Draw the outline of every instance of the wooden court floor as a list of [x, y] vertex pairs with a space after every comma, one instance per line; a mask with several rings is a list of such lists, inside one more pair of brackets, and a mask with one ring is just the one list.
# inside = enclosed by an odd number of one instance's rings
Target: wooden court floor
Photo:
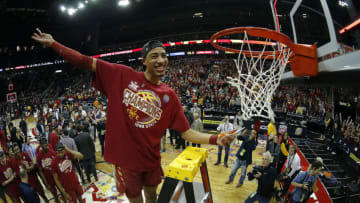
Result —
[[[240, 145], [239, 143], [231, 145], [229, 158], [228, 162], [229, 168], [226, 168], [223, 163], [224, 156], [225, 154], [223, 149], [222, 164], [215, 166], [214, 164], [217, 160], [218, 147], [211, 145], [200, 145], [209, 151], [207, 161], [208, 170], [213, 197], [215, 203], [227, 203], [244, 202], [249, 195], [257, 189], [257, 180], [248, 181], [246, 177], [244, 185], [238, 188], [235, 187], [239, 180], [241, 169], [239, 169], [233, 182], [229, 184], [225, 184], [231, 172], [231, 170], [236, 160], [235, 155]], [[178, 156], [182, 151], [182, 149], [175, 149], [175, 146], [170, 145], [169, 134], [167, 134], [166, 152], [161, 153], [162, 161], [162, 167], [165, 173], [167, 165]], [[99, 140], [97, 139], [95, 143], [96, 147], [96, 162], [97, 160], [96, 168], [101, 171], [108, 174], [112, 174], [112, 166], [109, 164], [101, 157]], [[264, 144], [258, 144], [257, 149], [253, 151], [253, 164], [257, 163], [261, 163], [262, 155], [264, 151]], [[200, 171], [193, 180], [196, 182], [202, 182]], [[29, 122], [29, 129], [36, 127], [35, 126], [35, 122]], [[157, 192], [160, 193], [162, 183], [158, 186]], [[18, 121], [14, 121], [15, 126], [18, 126]], [[251, 167], [250, 165], [246, 171], [250, 171]]]

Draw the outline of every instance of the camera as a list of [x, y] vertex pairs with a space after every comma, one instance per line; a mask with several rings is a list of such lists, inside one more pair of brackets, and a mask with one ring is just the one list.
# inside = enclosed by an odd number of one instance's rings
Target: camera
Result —
[[284, 178], [285, 176], [289, 176], [290, 169], [289, 171], [289, 169], [285, 169], [285, 171], [278, 176], [277, 179], [279, 181], [284, 181], [285, 179]]
[[263, 173], [264, 170], [262, 166], [256, 165], [255, 167], [254, 165], [252, 172], [250, 172], [246, 175], [248, 175], [248, 180], [250, 180], [250, 181], [254, 179], [255, 178], [254, 175], [260, 172], [261, 173]]
[[303, 191], [301, 197], [300, 202], [306, 202], [306, 201], [310, 196], [312, 192], [312, 187], [311, 189], [312, 183], [313, 182], [304, 182], [304, 186], [305, 185], [309, 188], [307, 189], [303, 189]]

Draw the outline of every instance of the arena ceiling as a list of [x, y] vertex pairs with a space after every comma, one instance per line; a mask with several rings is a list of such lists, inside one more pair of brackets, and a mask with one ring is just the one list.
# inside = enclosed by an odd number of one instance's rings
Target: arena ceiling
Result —
[[[2, 0], [0, 4], [0, 14], [5, 32], [1, 33], [0, 46], [6, 46], [25, 45], [34, 43], [30, 40], [31, 33], [38, 27], [43, 31], [52, 33], [56, 39], [76, 48], [87, 42], [91, 41], [92, 46], [99, 47], [138, 41], [182, 33], [214, 32], [226, 28], [237, 26], [254, 26], [274, 28], [273, 20], [270, 7], [269, 0], [184, 0], [180, 1], [160, 0], [130, 0], [131, 4], [126, 8], [120, 8], [117, 4], [117, 0], [87, 0], [90, 2], [85, 9], [73, 16], [68, 16], [60, 11], [60, 5], [76, 5], [81, 0], [31, 0]], [[288, 13], [295, 0], [278, 0], [278, 12], [283, 14]], [[283, 19], [284, 29], [288, 29], [289, 21], [285, 15]], [[204, 18], [194, 18], [193, 13], [203, 13]], [[333, 15], [341, 15], [345, 12], [336, 12], [332, 11]], [[327, 1], [335, 3], [328, 6], [338, 7], [335, 1]], [[345, 19], [339, 16], [335, 19]]]

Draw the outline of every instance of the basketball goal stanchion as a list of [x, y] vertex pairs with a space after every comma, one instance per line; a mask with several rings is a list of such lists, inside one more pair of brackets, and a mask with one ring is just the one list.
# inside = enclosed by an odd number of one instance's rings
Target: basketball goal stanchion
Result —
[[[224, 51], [238, 53], [238, 57], [235, 63], [238, 72], [236, 77], [228, 77], [228, 83], [237, 88], [239, 93], [242, 116], [243, 120], [248, 120], [254, 117], [260, 117], [268, 119], [274, 119], [274, 113], [271, 107], [271, 102], [272, 96], [280, 83], [281, 77], [288, 63], [290, 63], [292, 71], [295, 76], [315, 76], [318, 72], [317, 62], [316, 45], [312, 45], [294, 44], [288, 36], [270, 29], [253, 27], [237, 27], [223, 30], [213, 35], [210, 39], [211, 44], [216, 48]], [[240, 49], [236, 49], [222, 46], [217, 43], [217, 39], [223, 36], [243, 33]], [[249, 36], [265, 39], [263, 41], [250, 39]], [[276, 46], [279, 42], [280, 46]]]
[[[206, 161], [208, 154], [207, 150], [203, 148], [191, 147], [187, 147], [179, 156], [168, 165], [165, 175], [164, 183], [161, 190], [158, 198], [157, 203], [162, 203], [177, 202], [179, 199], [181, 194], [184, 190], [186, 201], [188, 203], [202, 202], [211, 203], [213, 202], [213, 200], [207, 168]], [[199, 170], [199, 168], [201, 173], [203, 184], [204, 195], [201, 200], [197, 200], [195, 196], [195, 192], [193, 182], [194, 178]], [[182, 181], [182, 186], [179, 185], [179, 181]]]

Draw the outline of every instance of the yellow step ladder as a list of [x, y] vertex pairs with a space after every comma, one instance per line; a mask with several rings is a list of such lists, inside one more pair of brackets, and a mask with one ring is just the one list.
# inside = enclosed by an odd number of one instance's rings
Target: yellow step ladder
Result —
[[[195, 203], [195, 196], [194, 191], [193, 180], [200, 168], [204, 189], [205, 195], [202, 202], [211, 203], [213, 202], [212, 194], [210, 184], [207, 168], [206, 161], [208, 154], [207, 150], [203, 148], [191, 147], [187, 147], [178, 157], [169, 164], [165, 173], [165, 178], [164, 183], [160, 192], [157, 203], [170, 203], [171, 199], [179, 181], [183, 181], [183, 186], [187, 203]], [[181, 187], [174, 196], [173, 200], [177, 201], [182, 191]]]

